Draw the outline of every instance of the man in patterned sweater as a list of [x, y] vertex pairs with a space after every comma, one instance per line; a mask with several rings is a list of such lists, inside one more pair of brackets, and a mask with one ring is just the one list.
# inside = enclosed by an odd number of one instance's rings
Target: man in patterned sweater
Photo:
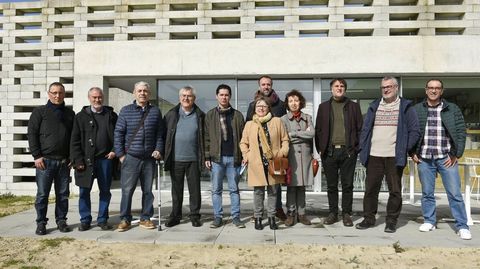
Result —
[[407, 162], [407, 153], [413, 149], [419, 137], [418, 118], [411, 101], [398, 97], [399, 84], [394, 77], [384, 77], [381, 82], [382, 98], [376, 100], [370, 104], [363, 126], [360, 139], [360, 160], [367, 169], [367, 174], [363, 206], [364, 210], [364, 220], [356, 225], [357, 229], [367, 229], [375, 225], [375, 217], [378, 207], [378, 196], [384, 176], [390, 193], [387, 204], [386, 225], [384, 231], [388, 233], [395, 233], [397, 220], [400, 214], [402, 205], [401, 188], [401, 181], [404, 168]]

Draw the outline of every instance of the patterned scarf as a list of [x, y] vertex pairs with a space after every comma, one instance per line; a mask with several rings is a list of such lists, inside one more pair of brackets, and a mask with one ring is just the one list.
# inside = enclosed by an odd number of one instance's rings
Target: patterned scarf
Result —
[[220, 124], [223, 141], [227, 141], [228, 139], [227, 119], [227, 115], [230, 113], [231, 109], [230, 103], [229, 106], [227, 108], [217, 107], [217, 111], [219, 112], [220, 120]]
[[259, 115], [254, 114], [252, 120], [256, 123], [258, 127], [258, 131], [261, 144], [260, 145], [263, 151], [264, 157], [269, 160], [273, 158], [273, 154], [269, 143], [264, 129], [262, 125], [264, 123], [266, 123], [272, 119], [272, 114], [269, 112], [268, 114], [262, 117], [257, 116]]

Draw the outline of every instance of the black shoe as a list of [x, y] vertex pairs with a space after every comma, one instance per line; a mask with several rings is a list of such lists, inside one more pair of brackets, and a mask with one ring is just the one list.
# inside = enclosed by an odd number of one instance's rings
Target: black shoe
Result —
[[268, 220], [269, 226], [271, 230], [277, 230], [278, 228], [277, 224], [276, 223], [275, 217], [269, 217]]
[[37, 226], [35, 233], [35, 234], [40, 235], [46, 235], [47, 233], [46, 228], [46, 224], [44, 223], [38, 223]]
[[202, 225], [202, 224], [199, 218], [192, 218], [191, 221], [193, 227], [201, 227]]
[[221, 217], [215, 217], [214, 221], [210, 224], [210, 228], [218, 228], [222, 226], [223, 226], [223, 221]]
[[180, 224], [180, 220], [178, 218], [170, 217], [169, 217], [166, 222], [165, 225], [167, 227], [172, 227], [177, 225]]
[[384, 232], [389, 233], [395, 233], [396, 231], [396, 224], [394, 223], [387, 223], [385, 227]]
[[262, 219], [263, 218], [255, 218], [255, 229], [258, 230], [263, 230]]
[[375, 224], [373, 223], [371, 223], [364, 219], [363, 221], [355, 225], [356, 229], [364, 230], [369, 228], [374, 227]]
[[351, 217], [350, 214], [343, 214], [343, 222], [344, 226], [348, 227], [352, 227], [353, 226], [353, 222]]
[[324, 219], [323, 224], [328, 225], [334, 224], [334, 223], [338, 222], [338, 215], [335, 213], [331, 213], [327, 216], [328, 217]]
[[96, 225], [102, 229], [100, 230], [110, 230], [114, 227], [110, 225], [106, 222], [101, 222], [103, 223], [99, 223]]
[[79, 231], [86, 231], [90, 229], [91, 228], [91, 224], [89, 223], [81, 223], [78, 228]]
[[67, 225], [66, 221], [60, 221], [57, 223], [57, 227], [60, 232], [65, 233], [70, 232], [71, 230], [69, 226]]

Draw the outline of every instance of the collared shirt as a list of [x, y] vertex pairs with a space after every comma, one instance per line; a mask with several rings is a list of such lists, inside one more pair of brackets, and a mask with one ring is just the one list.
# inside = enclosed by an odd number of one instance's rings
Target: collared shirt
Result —
[[421, 157], [427, 159], [439, 159], [447, 157], [451, 147], [450, 139], [442, 123], [441, 117], [441, 113], [443, 106], [443, 101], [440, 104], [434, 107], [428, 106], [427, 121], [424, 138], [421, 148]]
[[98, 110], [93, 107], [93, 106], [90, 106], [91, 112], [96, 113], [102, 113], [103, 111], [103, 106]]

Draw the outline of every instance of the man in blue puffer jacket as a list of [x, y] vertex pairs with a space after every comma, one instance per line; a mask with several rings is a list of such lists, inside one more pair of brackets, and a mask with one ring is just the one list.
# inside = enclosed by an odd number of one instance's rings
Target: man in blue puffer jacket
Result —
[[140, 179], [142, 192], [142, 209], [139, 226], [148, 229], [153, 229], [156, 227], [150, 219], [153, 214], [153, 203], [154, 197], [152, 192], [152, 188], [155, 168], [155, 159], [160, 159], [164, 152], [164, 141], [165, 125], [160, 110], [150, 104], [149, 99], [151, 92], [149, 83], [141, 81], [135, 84], [133, 93], [136, 100], [131, 104], [123, 107], [120, 112], [116, 125], [114, 135], [114, 142], [115, 154], [119, 157], [121, 164], [121, 179], [122, 195], [120, 209], [120, 217], [121, 221], [116, 231], [127, 231], [130, 227], [132, 218], [131, 209], [132, 197], [136, 187], [138, 179]]
[[396, 232], [397, 220], [400, 214], [402, 205], [401, 188], [401, 181], [404, 168], [407, 162], [407, 153], [413, 149], [419, 137], [419, 130], [417, 114], [411, 101], [398, 97], [398, 81], [393, 77], [384, 77], [381, 82], [382, 98], [378, 99], [371, 103], [364, 121], [360, 139], [360, 161], [367, 169], [367, 174], [363, 206], [364, 210], [364, 220], [356, 225], [356, 229], [367, 229], [375, 225], [375, 217], [378, 207], [378, 197], [382, 182], [385, 176], [389, 191], [385, 232], [390, 233]]

